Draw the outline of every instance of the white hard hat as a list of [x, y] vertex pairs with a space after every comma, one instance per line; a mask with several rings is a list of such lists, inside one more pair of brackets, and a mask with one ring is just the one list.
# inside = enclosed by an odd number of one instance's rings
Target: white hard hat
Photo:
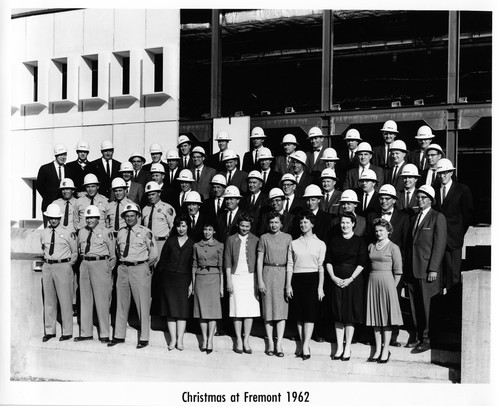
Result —
[[227, 131], [223, 130], [222, 130], [218, 132], [215, 138], [216, 141], [231, 141], [230, 135], [229, 135]]
[[353, 128], [348, 130], [344, 138], [344, 140], [355, 140], [362, 141], [362, 139], [358, 130]]
[[294, 175], [290, 174], [291, 173], [287, 173], [283, 175], [280, 181], [280, 185], [281, 184], [286, 181], [290, 181], [296, 184], [297, 184], [297, 180]]
[[387, 120], [384, 124], [382, 129], [379, 130], [381, 131], [394, 133], [398, 133], [397, 126], [396, 122], [392, 120]]
[[361, 175], [358, 180], [358, 182], [365, 180], [371, 180], [377, 182], [378, 182], [377, 176], [375, 172], [374, 171], [370, 169], [366, 169]]
[[312, 184], [306, 187], [303, 197], [305, 198], [316, 197], [320, 198], [324, 195], [323, 194], [321, 190], [318, 185]]
[[60, 183], [59, 189], [67, 189], [71, 188], [72, 189], [76, 189], [74, 185], [74, 183], [72, 179], [68, 178], [63, 178]]
[[157, 143], [153, 143], [152, 145], [151, 143], [149, 150], [150, 154], [159, 153], [163, 153], [161, 145]]
[[225, 187], [227, 186], [227, 182], [226, 178], [222, 175], [220, 174], [216, 174], [212, 179], [210, 183], [213, 184], [217, 184]]
[[90, 150], [89, 143], [85, 140], [81, 140], [77, 142], [76, 147], [76, 151], [84, 151], [89, 152]]
[[321, 178], [331, 178], [336, 180], [338, 179], [336, 175], [335, 170], [331, 168], [325, 168], [321, 173]]
[[86, 174], [84, 178], [83, 186], [94, 184], [100, 184], [100, 182], [98, 180], [98, 179], [95, 174]]
[[283, 191], [279, 188], [274, 188], [270, 190], [268, 197], [269, 201], [277, 197], [279, 197], [283, 199], [285, 199], [285, 196]]
[[226, 198], [241, 198], [240, 192], [238, 188], [232, 184], [225, 189], [223, 197]]
[[133, 172], [133, 170], [134, 170], [132, 165], [131, 162], [123, 162], [120, 166], [120, 168], [118, 172]]
[[301, 151], [294, 151], [290, 156], [290, 158], [296, 160], [300, 162], [304, 165], [306, 165], [307, 159], [305, 152]]
[[130, 203], [126, 205], [121, 214], [122, 219], [123, 218], [127, 212], [132, 211], [137, 212], [135, 213], [141, 214], [141, 212], [138, 206], [134, 203]]
[[329, 147], [324, 150], [321, 158], [319, 159], [324, 160], [337, 160], [339, 159], [336, 151], [334, 148]]
[[154, 163], [151, 165], [150, 172], [151, 173], [165, 173], [165, 170], [163, 164], [159, 163]]
[[53, 149], [54, 153], [54, 156], [56, 156], [67, 153], [67, 149], [65, 145], [61, 144], [56, 144]]
[[356, 155], [357, 154], [361, 152], [368, 152], [372, 154], [374, 153], [370, 144], [366, 142], [361, 142], [358, 146], [356, 151]]
[[263, 182], [263, 178], [262, 173], [256, 170], [252, 170], [248, 175], [246, 180], [248, 181], [248, 180], [252, 178], [257, 179]]
[[61, 209], [58, 204], [52, 203], [50, 204], [49, 204], [46, 210], [43, 214], [47, 217], [52, 218], [58, 218], [62, 217]]
[[417, 193], [422, 192], [428, 195], [434, 202], [435, 200], [435, 191], [433, 187], [429, 185], [421, 185], [417, 191]]
[[273, 159], [274, 158], [269, 148], [264, 147], [260, 149], [258, 154], [258, 158], [257, 160], [269, 159]]
[[189, 192], [188, 192], [183, 203], [196, 203], [201, 205], [202, 203], [201, 195], [197, 192], [195, 191], [191, 191]]
[[359, 203], [358, 199], [357, 198], [356, 192], [350, 189], [348, 189], [343, 192], [339, 201], [342, 202], [346, 202]]
[[292, 144], [298, 144], [296, 138], [293, 134], [286, 134], [283, 138], [281, 143], [282, 145], [285, 144], [289, 143]]
[[315, 137], [322, 137], [324, 136], [321, 129], [318, 127], [312, 127], [308, 132], [308, 139]]
[[191, 143], [191, 141], [188, 136], [184, 135], [180, 135], [178, 139], [178, 143], [177, 146], [179, 146], [184, 143]]
[[126, 182], [123, 178], [119, 177], [113, 179], [111, 185], [111, 189], [122, 188], [127, 189], [128, 187]]
[[109, 140], [103, 140], [101, 144], [101, 151], [106, 150], [114, 149], [113, 143]]
[[428, 150], [434, 150], [438, 151], [441, 155], [444, 155], [444, 153], [441, 147], [437, 144], [431, 144], [426, 148], [425, 152], [427, 153]]
[[446, 158], [441, 158], [437, 163], [436, 173], [442, 172], [451, 171], [456, 169], [450, 160]]
[[395, 188], [390, 184], [386, 184], [381, 186], [378, 193], [380, 194], [378, 195], [387, 195], [397, 199], [397, 194]]
[[84, 217], [87, 218], [92, 217], [96, 217], [100, 218], [101, 214], [99, 209], [97, 206], [93, 205], [89, 205], [85, 210], [85, 212]]
[[144, 156], [140, 153], [139, 152], [135, 152], [133, 153], [132, 153], [129, 159], [129, 161], [133, 161], [131, 160], [135, 157], [139, 157], [145, 164], [146, 160]]
[[223, 153], [222, 161], [233, 160], [237, 160], [238, 158], [237, 154], [232, 150], [226, 149]]
[[435, 137], [435, 136], [432, 132], [431, 128], [428, 126], [424, 125], [419, 128], [415, 137], [417, 139], [430, 139]]
[[177, 149], [173, 149], [167, 151], [165, 159], [168, 161], [169, 160], [179, 160], [181, 159], [179, 155], [179, 153]]
[[183, 182], [195, 182], [195, 180], [191, 171], [192, 170], [186, 169], [184, 169], [180, 171], [180, 172], [177, 179], [176, 180]]
[[267, 138], [262, 128], [260, 127], [254, 127], [251, 131], [250, 139], [259, 138]]
[[146, 183], [145, 188], [145, 193], [156, 192], [161, 192], [162, 190], [160, 186], [157, 182], [154, 181], [150, 181]]
[[408, 153], [405, 142], [401, 140], [395, 140], [389, 148], [390, 151], [394, 150], [398, 150], [403, 152]]
[[200, 146], [197, 146], [193, 148], [191, 152], [191, 156], [195, 153], [199, 153], [206, 157], [206, 154], [204, 148]]
[[399, 176], [405, 176], [416, 177], [420, 177], [420, 175], [417, 167], [413, 164], [409, 163], [404, 166]]

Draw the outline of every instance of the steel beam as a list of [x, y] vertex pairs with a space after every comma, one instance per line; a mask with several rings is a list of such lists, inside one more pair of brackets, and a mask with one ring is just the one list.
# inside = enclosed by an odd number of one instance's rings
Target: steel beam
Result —
[[220, 23], [220, 9], [212, 9], [211, 30], [211, 94], [210, 113], [212, 118], [218, 118], [221, 114], [221, 79], [222, 63], [221, 44], [222, 46]]
[[[447, 104], [458, 104], [459, 94], [460, 55], [460, 11], [449, 11], [448, 44], [448, 66], [447, 89]], [[446, 130], [446, 151], [447, 157], [456, 165], [457, 161], [458, 147], [458, 112], [454, 110], [448, 114], [448, 122]]]
[[321, 111], [330, 111], [333, 93], [333, 48], [333, 14], [332, 10], [324, 10], [323, 13], [322, 38], [322, 78], [321, 101]]

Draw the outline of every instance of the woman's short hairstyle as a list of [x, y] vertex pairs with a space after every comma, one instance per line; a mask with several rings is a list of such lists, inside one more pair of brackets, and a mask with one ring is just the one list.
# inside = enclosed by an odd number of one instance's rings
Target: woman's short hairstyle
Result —
[[316, 217], [314, 214], [311, 210], [305, 210], [301, 212], [298, 219], [299, 221], [305, 218], [305, 219], [309, 220], [314, 226]]
[[238, 226], [242, 221], [246, 221], [251, 223], [249, 224], [253, 224], [254, 218], [253, 220], [253, 216], [246, 212], [243, 212], [238, 218], [237, 222]]
[[269, 223], [272, 219], [279, 218], [281, 224], [284, 224], [285, 218], [285, 216], [277, 211], [272, 210], [268, 215], [267, 219], [267, 223]]
[[355, 213], [345, 212], [340, 216], [340, 221], [343, 218], [349, 218], [353, 224], [353, 228], [355, 226], [357, 221]]
[[186, 222], [187, 225], [189, 225], [189, 218], [186, 213], [181, 213], [177, 215], [174, 220], [174, 226], [177, 227], [181, 225], [179, 224], [183, 221]]
[[377, 226], [381, 226], [385, 228], [388, 232], [389, 239], [391, 236], [393, 231], [393, 227], [391, 223], [390, 222], [386, 220], [381, 218], [376, 218], [378, 219], [373, 220], [373, 224], [374, 228]]

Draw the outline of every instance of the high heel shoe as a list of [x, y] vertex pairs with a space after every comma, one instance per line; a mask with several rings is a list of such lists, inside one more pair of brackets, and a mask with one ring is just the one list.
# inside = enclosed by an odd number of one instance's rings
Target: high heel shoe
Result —
[[341, 361], [349, 361], [351, 357], [351, 353], [347, 358], [344, 354], [346, 353], [342, 354]]
[[207, 355], [211, 354], [213, 351], [213, 349], [208, 349], [208, 347], [205, 351]]
[[369, 357], [366, 362], [378, 362], [380, 359], [380, 354], [378, 357], [372, 356], [374, 357]]
[[388, 362], [391, 355], [391, 352], [389, 351], [387, 359], [383, 360], [380, 357], [377, 362], [381, 364], [384, 364]]
[[343, 357], [343, 353], [340, 355], [335, 355], [331, 358], [334, 360], [339, 360]]
[[302, 358], [303, 360], [307, 360], [311, 358], [310, 349], [307, 350], [309, 350], [309, 354], [302, 354]]

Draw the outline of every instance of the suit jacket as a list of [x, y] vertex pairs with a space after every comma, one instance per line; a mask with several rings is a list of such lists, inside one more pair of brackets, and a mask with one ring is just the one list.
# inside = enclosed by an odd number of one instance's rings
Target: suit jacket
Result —
[[112, 159], [111, 177], [109, 177], [102, 162], [102, 158], [101, 157], [91, 162], [90, 172], [96, 175], [100, 183], [99, 189], [99, 193], [103, 195], [109, 199], [111, 196], [111, 183], [113, 179], [120, 176], [119, 170], [122, 163], [114, 159]]
[[179, 155], [181, 159], [179, 162], [179, 166], [177, 167], [181, 170], [183, 169], [187, 169], [191, 170], [195, 168], [195, 165], [190, 155], [188, 158], [187, 166], [188, 167], [184, 166], [184, 157], [183, 155], [179, 153]]
[[325, 203], [325, 200], [324, 195], [320, 203], [320, 209], [325, 212], [332, 214], [337, 215], [339, 211], [339, 204], [340, 198], [342, 193], [341, 192], [337, 190], [333, 190], [330, 194], [328, 204]]
[[189, 219], [188, 226], [188, 236], [194, 240], [196, 242], [198, 242], [203, 239], [203, 235], [204, 225], [209, 221], [215, 224], [215, 221], [204, 214], [200, 212], [198, 218], [198, 219], [194, 227], [195, 228], [192, 228], [191, 223], [191, 218]]
[[[202, 170], [200, 174], [200, 179], [194, 183], [193, 189], [199, 192], [203, 199], [205, 200], [210, 197], [211, 185], [210, 183], [212, 179], [217, 173], [215, 169], [204, 165]], [[196, 168], [192, 170], [194, 179], [196, 179]]]
[[143, 167], [139, 172], [136, 178], [135, 175], [135, 170], [133, 173], [132, 181], [139, 184], [144, 188], [147, 182], [151, 180], [151, 175], [149, 171], [145, 171]]
[[426, 279], [429, 271], [440, 272], [446, 247], [447, 233], [446, 219], [444, 215], [431, 208], [418, 227], [414, 232], [415, 226], [418, 216], [414, 218], [410, 225], [407, 252], [407, 263], [405, 276], [413, 275], [416, 279]]
[[357, 195], [360, 202], [357, 206], [355, 210], [356, 214], [358, 214], [366, 218], [371, 212], [377, 213], [380, 209], [379, 195], [378, 192], [374, 192], [372, 197], [369, 202], [365, 210], [362, 209], [363, 203], [364, 192], [360, 189], [356, 189]]
[[[125, 196], [133, 202], [141, 206], [142, 209], [143, 205], [147, 205], [147, 199], [142, 200], [145, 198], [144, 191], [144, 189], [142, 185], [138, 183], [131, 181], [128, 189], [127, 196]], [[109, 199], [109, 201], [115, 201], [115, 197], [113, 192], [111, 195]]]
[[[209, 218], [217, 225], [217, 214], [215, 210], [215, 206], [214, 197], [210, 196], [203, 204], [200, 210], [203, 214]], [[225, 207], [224, 205], [223, 198], [220, 211], [223, 211]]]
[[315, 216], [315, 221], [313, 229], [313, 233], [321, 240], [322, 240], [326, 245], [331, 237], [333, 226], [334, 220], [334, 216], [319, 209]]
[[227, 225], [227, 214], [228, 210], [225, 208], [218, 213], [217, 220], [217, 233], [218, 237], [217, 239], [225, 244], [226, 240], [229, 236], [234, 234], [238, 232], [238, 225], [237, 221], [239, 217], [243, 211], [239, 207], [236, 213], [233, 217], [230, 226]]
[[313, 183], [313, 177], [304, 172], [301, 177], [300, 181], [297, 185], [295, 191], [295, 195], [301, 198], [303, 197], [305, 190], [307, 186]]
[[421, 166], [420, 155], [420, 149], [417, 150], [413, 150], [408, 153], [407, 158], [408, 163], [411, 163], [415, 165], [418, 169], [421, 175], [422, 171], [429, 168], [427, 159], [424, 156], [424, 165], [423, 169]]
[[395, 205], [397, 210], [404, 211], [409, 215], [411, 219], [419, 213], [419, 207], [417, 201], [417, 189], [416, 187], [410, 199], [409, 205], [406, 209], [404, 206], [406, 197], [406, 193], [404, 189], [397, 191], [397, 196], [398, 198]]
[[267, 177], [266, 182], [262, 187], [262, 191], [267, 194], [268, 194], [271, 189], [277, 187], [279, 187], [279, 183], [281, 179], [282, 175], [278, 172], [272, 170], [268, 172], [270, 173]]
[[463, 184], [453, 181], [443, 202], [442, 203], [441, 188], [436, 188], [436, 202], [435, 209], [440, 212], [445, 216], [447, 224], [447, 247], [450, 249], [462, 249], [465, 234], [468, 228], [472, 223], [473, 204], [472, 195], [469, 187]]
[[395, 187], [396, 190], [400, 190], [404, 188], [403, 178], [399, 176], [401, 173], [403, 169], [407, 164], [408, 163], [404, 162], [398, 166], [396, 177], [394, 182], [392, 182], [392, 178], [394, 167], [386, 169], [384, 174], [385, 176], [384, 181], [383, 179], [384, 184], [390, 184]]
[[[59, 188], [60, 182], [53, 160], [52, 162], [42, 165], [39, 169], [36, 182], [36, 189], [42, 197], [42, 201], [41, 206], [42, 213], [45, 211], [49, 204], [61, 197]], [[69, 175], [65, 171], [65, 175]]]
[[[345, 177], [343, 185], [343, 190], [351, 189], [355, 189], [359, 187], [358, 181], [359, 179], [359, 166], [356, 167], [348, 171]], [[376, 175], [379, 182], [376, 188], [380, 185], [384, 178], [384, 173], [383, 169], [377, 166], [370, 164], [367, 169], [370, 169], [374, 171]]]
[[[301, 197], [299, 196], [295, 193], [294, 199], [288, 210], [291, 213], [295, 216], [299, 215], [300, 213], [306, 209], [306, 207], [305, 200]], [[286, 208], [286, 201], [284, 207]]]
[[[238, 234], [235, 234], [228, 237], [225, 245], [224, 256], [224, 269], [230, 268], [233, 275], [235, 273], [238, 262], [240, 249], [241, 245], [241, 241]], [[254, 273], [256, 269], [257, 247], [259, 240], [260, 239], [251, 233], [247, 236], [246, 253], [248, 269], [249, 273]]]
[[[207, 158], [204, 163], [207, 166], [215, 169], [217, 173], [221, 172], [226, 171], [226, 166], [224, 162], [220, 160], [220, 151], [218, 151]], [[242, 168], [241, 167], [239, 154], [238, 157], [236, 167], [238, 169]]]
[[[248, 174], [247, 172], [236, 169], [228, 185], [232, 185], [236, 186], [239, 190], [241, 195], [242, 195], [247, 192], [247, 183], [246, 181]], [[227, 179], [227, 171], [223, 171], [221, 174]]]
[[78, 162], [78, 160], [75, 160], [66, 164], [65, 167], [66, 172], [65, 177], [72, 179], [74, 183], [76, 188], [75, 193], [84, 191], [83, 184], [84, 177], [90, 172], [91, 164], [89, 161], [83, 168]]
[[320, 174], [322, 170], [326, 168], [325, 163], [321, 158], [325, 149], [326, 149], [326, 146], [323, 146], [320, 151], [317, 159], [315, 163], [314, 160], [314, 152], [309, 150], [306, 154], [306, 160], [307, 172], [314, 177], [318, 172]]
[[388, 150], [387, 165], [385, 162], [385, 144], [383, 145], [375, 146], [373, 149], [373, 155], [371, 161], [372, 161], [374, 165], [378, 166], [384, 169], [393, 168], [394, 164], [391, 158], [390, 153]]
[[[420, 177], [418, 181], [416, 186], [417, 188], [425, 184], [428, 174], [429, 170], [431, 170], [432, 169], [428, 168], [423, 171], [422, 172]], [[439, 189], [440, 183], [440, 181], [437, 175], [437, 173], [434, 181], [431, 186]]]
[[252, 195], [250, 193], [246, 195], [241, 199], [240, 204], [241, 209], [253, 216], [254, 222], [252, 223], [251, 232], [256, 235], [261, 235], [259, 234], [260, 228], [260, 223], [261, 217], [263, 210], [267, 207], [268, 203], [268, 197], [267, 193], [263, 193], [262, 190], [253, 206], [251, 204], [251, 199]]
[[282, 175], [286, 173], [293, 173], [292, 166], [291, 168], [291, 163], [287, 166], [286, 157], [281, 155], [277, 157], [276, 157], [275, 161], [274, 170]]
[[344, 184], [344, 182], [347, 172], [351, 169], [359, 167], [359, 162], [355, 154], [352, 160], [350, 158], [350, 152], [347, 148], [343, 148], [337, 151], [339, 160], [337, 162], [335, 166], [335, 170], [338, 178], [337, 184], [339, 187]]
[[245, 152], [243, 159], [243, 163], [242, 170], [243, 171], [248, 173], [253, 170], [257, 170], [260, 171], [261, 169], [260, 165], [258, 161], [254, 163], [253, 160], [253, 153], [254, 149], [250, 150], [252, 151]]

